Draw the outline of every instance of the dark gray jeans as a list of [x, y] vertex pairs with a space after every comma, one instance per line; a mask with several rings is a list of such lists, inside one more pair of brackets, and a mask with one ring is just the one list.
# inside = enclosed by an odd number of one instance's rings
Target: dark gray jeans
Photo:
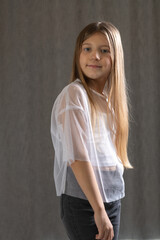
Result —
[[[98, 232], [94, 219], [94, 213], [92, 208], [88, 201], [78, 198], [63, 194], [61, 197], [60, 201], [61, 213], [61, 218], [63, 222], [66, 229], [67, 234], [70, 240], [94, 240], [95, 236]], [[120, 225], [121, 200], [118, 200], [110, 203], [105, 203], [104, 202], [106, 211], [114, 229], [114, 236], [113, 240], [118, 240], [119, 229]]]

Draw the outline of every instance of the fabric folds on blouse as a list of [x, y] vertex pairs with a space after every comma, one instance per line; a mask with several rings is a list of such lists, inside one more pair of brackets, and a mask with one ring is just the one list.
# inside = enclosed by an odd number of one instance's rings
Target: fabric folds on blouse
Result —
[[99, 106], [98, 116], [96, 119], [94, 130], [93, 131], [91, 120], [90, 107], [88, 97], [86, 91], [78, 78], [76, 80], [65, 87], [55, 100], [52, 110], [51, 117], [51, 136], [55, 152], [54, 163], [54, 177], [57, 195], [58, 196], [64, 193], [73, 196], [86, 199], [86, 197], [78, 184], [70, 166], [75, 160], [90, 162], [93, 168], [100, 191], [104, 202], [109, 202], [117, 200], [125, 196], [124, 190], [123, 169], [122, 161], [117, 156], [115, 147], [113, 143], [107, 121], [107, 114], [106, 110], [107, 98], [93, 90], [92, 91], [94, 99]]

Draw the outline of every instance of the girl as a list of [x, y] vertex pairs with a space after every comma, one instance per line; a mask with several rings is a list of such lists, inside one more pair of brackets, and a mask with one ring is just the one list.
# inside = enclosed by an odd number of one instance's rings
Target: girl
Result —
[[86, 240], [101, 239], [105, 240], [118, 239], [120, 219], [121, 198], [125, 196], [124, 188], [123, 171], [124, 167], [128, 168], [132, 168], [127, 156], [128, 126], [128, 112], [125, 81], [123, 52], [120, 34], [116, 27], [108, 22], [96, 22], [88, 25], [81, 31], [77, 39], [73, 63], [71, 83], [64, 88], [57, 98], [53, 106], [51, 118], [51, 133], [53, 144], [55, 150], [54, 171], [54, 176], [57, 194], [61, 199], [61, 218], [65, 226], [69, 239], [74, 240]]

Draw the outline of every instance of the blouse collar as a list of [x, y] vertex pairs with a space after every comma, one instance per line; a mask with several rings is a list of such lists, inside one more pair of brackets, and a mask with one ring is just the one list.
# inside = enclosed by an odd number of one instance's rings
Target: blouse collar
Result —
[[[103, 94], [101, 94], [95, 90], [91, 88], [89, 89], [97, 95], [101, 97], [107, 101], [108, 101], [108, 98], [104, 91], [101, 93]], [[80, 82], [82, 81], [79, 79], [75, 79]]]
[[91, 88], [89, 89], [97, 95], [105, 99], [106, 101], [107, 99], [107, 97], [103, 91], [102, 94], [101, 94], [95, 90]]

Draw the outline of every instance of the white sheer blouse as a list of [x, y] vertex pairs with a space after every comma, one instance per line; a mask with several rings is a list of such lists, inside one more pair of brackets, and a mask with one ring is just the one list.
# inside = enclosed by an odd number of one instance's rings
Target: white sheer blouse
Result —
[[51, 117], [51, 136], [55, 152], [54, 165], [54, 177], [57, 195], [58, 196], [64, 193], [78, 198], [86, 199], [86, 197], [78, 184], [70, 166], [75, 160], [85, 161], [89, 161], [92, 165], [101, 194], [104, 202], [111, 202], [124, 197], [125, 193], [124, 186], [123, 173], [124, 169], [121, 161], [117, 156], [115, 147], [112, 141], [110, 131], [107, 122], [107, 114], [106, 110], [107, 98], [92, 89], [94, 100], [98, 103], [99, 107], [98, 117], [95, 123], [94, 131], [91, 124], [90, 107], [88, 97], [86, 91], [78, 78], [76, 80], [65, 87], [55, 100], [52, 110]]

